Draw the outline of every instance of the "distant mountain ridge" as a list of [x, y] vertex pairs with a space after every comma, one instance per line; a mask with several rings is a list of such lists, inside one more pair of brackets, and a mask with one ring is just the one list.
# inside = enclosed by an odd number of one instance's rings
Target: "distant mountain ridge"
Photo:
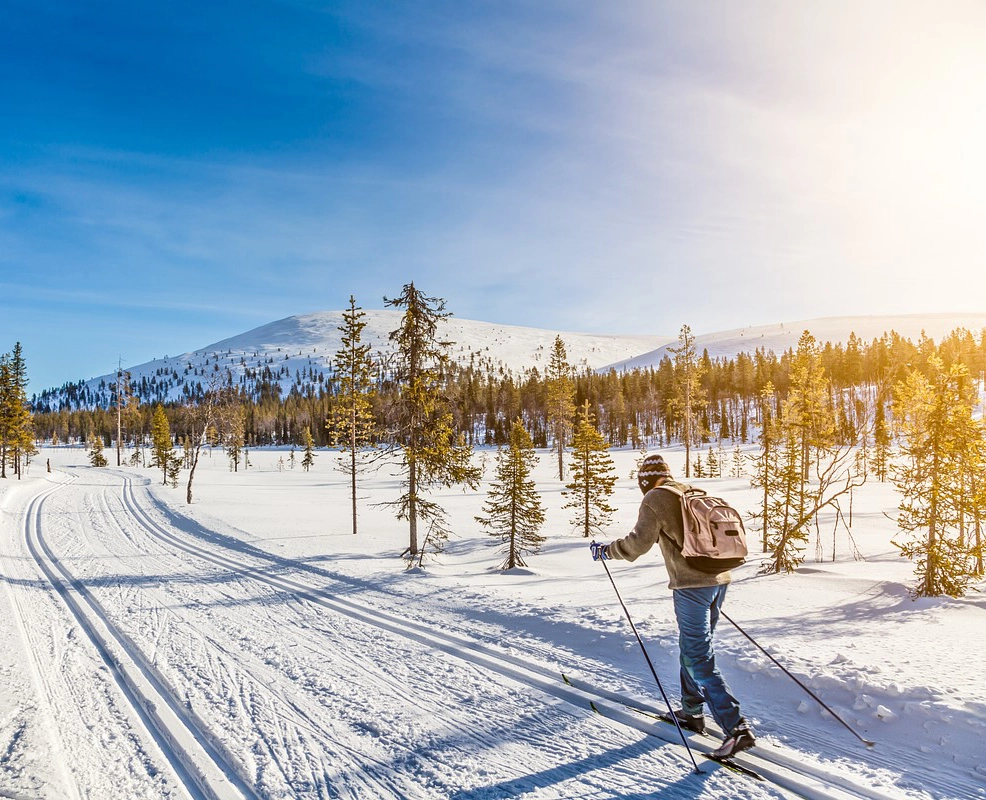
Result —
[[[282, 397], [293, 390], [302, 393], [318, 389], [332, 370], [333, 355], [341, 345], [343, 311], [326, 311], [284, 318], [178, 356], [160, 358], [127, 368], [143, 402], [175, 401], [208, 384], [215, 373], [228, 373], [234, 384], [251, 391], [261, 383], [279, 385]], [[571, 365], [598, 370], [656, 367], [677, 342], [677, 335], [615, 335], [565, 332], [453, 318], [446, 320], [439, 335], [453, 343], [452, 356], [457, 362], [486, 370], [506, 369], [518, 374], [530, 368], [545, 369], [555, 337], [563, 338]], [[986, 313], [834, 317], [747, 327], [712, 333], [695, 333], [698, 353], [707, 349], [711, 358], [733, 357], [740, 352], [762, 349], [779, 353], [796, 346], [803, 331], [809, 329], [819, 342], [845, 342], [853, 332], [867, 343], [892, 330], [914, 341], [924, 332], [936, 340], [960, 326], [976, 332], [986, 327]], [[114, 372], [77, 384], [41, 392], [35, 407], [109, 407]], [[399, 326], [401, 311], [365, 309], [363, 339], [383, 362], [393, 350], [388, 334]]]
[[[343, 311], [326, 311], [284, 318], [178, 356], [167, 356], [126, 368], [143, 402], [177, 401], [200, 385], [207, 388], [213, 373], [228, 373], [234, 384], [252, 392], [259, 383], [278, 384], [283, 397], [295, 389], [303, 394], [310, 389], [317, 390], [331, 372], [334, 355], [341, 345]], [[533, 368], [545, 370], [556, 335], [564, 340], [570, 365], [594, 369], [650, 351], [676, 338], [670, 335], [613, 335], [566, 332], [467, 320], [452, 316], [442, 323], [438, 335], [452, 343], [451, 354], [454, 361], [482, 369], [504, 369], [517, 373]], [[107, 407], [110, 401], [110, 387], [116, 380], [114, 372], [73, 385], [45, 391], [35, 398], [37, 404], [54, 410], [66, 404], [72, 407]], [[402, 311], [388, 310], [364, 310], [362, 342], [370, 345], [375, 356], [385, 362], [394, 349], [388, 335], [400, 325]]]
[[[739, 352], [771, 351], [778, 354], [795, 347], [804, 331], [809, 330], [819, 343], [845, 343], [853, 333], [867, 344], [887, 333], [894, 331], [904, 338], [916, 341], [923, 333], [937, 341], [958, 328], [965, 328], [975, 333], [986, 328], [986, 314], [957, 313], [943, 314], [831, 317], [755, 326], [704, 334], [695, 332], [695, 345], [699, 354], [707, 350], [711, 358], [734, 358]], [[639, 368], [656, 367], [678, 341], [662, 345], [652, 351], [609, 365], [618, 371]]]

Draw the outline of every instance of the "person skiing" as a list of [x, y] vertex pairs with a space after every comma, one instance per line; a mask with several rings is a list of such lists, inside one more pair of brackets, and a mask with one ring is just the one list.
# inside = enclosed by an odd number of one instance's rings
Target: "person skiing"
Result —
[[[717, 758], [726, 758], [756, 745], [753, 731], [741, 713], [740, 705], [717, 668], [713, 646], [713, 635], [731, 576], [729, 571], [711, 575], [692, 568], [681, 554], [684, 533], [680, 499], [676, 493], [657, 488], [669, 484], [681, 490], [690, 488], [673, 480], [669, 467], [660, 454], [649, 454], [643, 461], [638, 472], [638, 484], [644, 495], [636, 524], [629, 534], [608, 544], [595, 543], [590, 544], [593, 560], [608, 559], [634, 561], [659, 541], [668, 573], [679, 634], [681, 695], [682, 707], [672, 712], [682, 728], [700, 734], [705, 732], [705, 718], [703, 708], [707, 704], [715, 720], [726, 734], [723, 743], [712, 755]], [[674, 723], [669, 713], [662, 716], [666, 721]]]

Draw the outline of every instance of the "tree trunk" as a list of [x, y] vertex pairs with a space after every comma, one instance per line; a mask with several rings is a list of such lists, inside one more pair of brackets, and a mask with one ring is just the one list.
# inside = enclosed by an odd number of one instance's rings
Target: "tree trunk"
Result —
[[416, 472], [416, 463], [413, 457], [408, 462], [409, 480], [408, 503], [409, 534], [410, 538], [408, 551], [411, 558], [415, 557], [418, 553], [417, 523], [416, 492], [417, 477]]

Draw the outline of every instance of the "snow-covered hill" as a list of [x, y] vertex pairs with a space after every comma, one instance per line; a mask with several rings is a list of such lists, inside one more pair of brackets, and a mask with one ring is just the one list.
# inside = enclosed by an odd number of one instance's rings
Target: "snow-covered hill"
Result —
[[[460, 362], [492, 360], [515, 372], [534, 367], [542, 368], [547, 362], [555, 337], [560, 335], [564, 341], [570, 362], [595, 369], [671, 341], [674, 337], [667, 335], [608, 335], [566, 332], [461, 319], [453, 316], [445, 321], [439, 331], [443, 339], [453, 342], [453, 356]], [[340, 326], [343, 321], [342, 311], [329, 311], [285, 318], [208, 346], [186, 357], [230, 351], [243, 354], [261, 353], [314, 354], [328, 363], [341, 344]], [[366, 324], [361, 339], [383, 355], [392, 351], [389, 334], [399, 326], [402, 312], [391, 310], [366, 310], [363, 320]]]
[[[772, 351], [778, 355], [788, 349], [796, 347], [802, 333], [808, 329], [818, 342], [845, 343], [852, 333], [867, 343], [893, 330], [903, 337], [915, 341], [924, 333], [936, 341], [958, 328], [966, 328], [975, 333], [986, 327], [986, 313], [980, 314], [935, 314], [831, 317], [747, 327], [703, 334], [694, 330], [697, 352], [707, 349], [710, 357], [734, 357], [741, 352], [751, 353], [757, 350]], [[677, 345], [677, 339], [654, 350], [611, 365], [618, 370], [657, 366], [668, 352], [668, 347]]]
[[[234, 382], [249, 390], [260, 381], [279, 384], [284, 395], [296, 386], [303, 392], [319, 383], [331, 370], [332, 359], [341, 344], [343, 311], [325, 311], [285, 318], [187, 353], [155, 359], [135, 366], [126, 367], [141, 398], [147, 401], [175, 400], [200, 384], [207, 387], [213, 374], [229, 372]], [[613, 335], [565, 332], [460, 319], [453, 316], [443, 323], [439, 335], [453, 343], [452, 356], [461, 363], [519, 372], [534, 367], [545, 369], [555, 337], [560, 335], [565, 343], [570, 364], [596, 369], [653, 349], [674, 339], [672, 335]], [[400, 325], [401, 312], [394, 310], [366, 310], [361, 340], [370, 346], [380, 361], [394, 351], [388, 335]], [[117, 380], [114, 373], [87, 380], [81, 392], [73, 390], [72, 405], [105, 406], [110, 402], [110, 387]], [[57, 390], [42, 394], [46, 404], [57, 409], [64, 393]]]
[[[198, 387], [208, 387], [212, 375], [229, 373], [234, 383], [251, 392], [259, 385], [278, 384], [284, 396], [294, 388], [303, 393], [319, 386], [330, 371], [333, 358], [341, 343], [342, 311], [331, 311], [288, 317], [178, 356], [167, 356], [127, 368], [143, 401], [177, 400]], [[544, 370], [556, 335], [563, 337], [571, 364], [598, 370], [657, 366], [677, 340], [677, 335], [617, 335], [565, 332], [461, 319], [452, 316], [443, 325], [442, 336], [453, 343], [453, 357], [461, 363], [496, 370], [502, 368], [518, 373], [533, 367]], [[867, 343], [892, 330], [915, 341], [924, 332], [936, 340], [960, 326], [977, 332], [986, 327], [986, 314], [937, 314], [931, 315], [836, 317], [764, 325], [711, 333], [695, 332], [699, 352], [706, 348], [712, 357], [730, 357], [759, 349], [780, 353], [795, 346], [803, 330], [810, 330], [819, 342], [845, 342], [853, 332]], [[58, 408], [64, 401], [75, 407], [108, 406], [115, 375], [109, 374], [88, 380], [83, 387], [70, 387], [42, 393], [43, 406]], [[400, 312], [393, 310], [366, 310], [362, 338], [383, 362], [393, 350], [388, 334], [400, 325]]]

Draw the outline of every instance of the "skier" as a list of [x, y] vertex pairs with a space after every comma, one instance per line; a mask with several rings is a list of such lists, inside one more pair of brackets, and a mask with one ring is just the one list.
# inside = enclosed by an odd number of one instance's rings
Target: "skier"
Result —
[[[712, 639], [731, 576], [729, 571], [711, 575], [692, 568], [682, 556], [683, 528], [680, 498], [673, 492], [656, 490], [667, 483], [683, 490], [688, 486], [673, 481], [669, 467], [660, 454], [650, 454], [644, 459], [638, 472], [638, 483], [644, 495], [634, 529], [626, 536], [608, 544], [592, 543], [590, 547], [594, 561], [600, 558], [634, 561], [659, 541], [665, 559], [679, 632], [681, 693], [682, 707], [673, 712], [682, 728], [700, 734], [705, 732], [704, 704], [708, 705], [715, 720], [726, 733], [723, 743], [713, 754], [715, 758], [726, 758], [756, 745], [753, 732], [741, 713], [739, 703], [729, 689], [716, 665]], [[663, 716], [666, 721], [674, 723], [670, 713]]]

